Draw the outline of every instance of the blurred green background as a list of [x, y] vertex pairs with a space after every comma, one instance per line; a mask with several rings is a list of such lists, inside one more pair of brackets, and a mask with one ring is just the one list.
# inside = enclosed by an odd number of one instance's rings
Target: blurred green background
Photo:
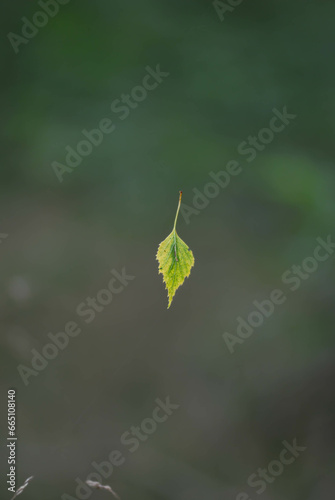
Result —
[[[72, 0], [15, 54], [6, 34], [21, 34], [23, 16], [31, 19], [40, 8], [36, 2], [17, 1], [3, 4], [0, 21], [2, 36], [2, 167], [0, 232], [9, 236], [1, 241], [1, 353], [4, 429], [6, 433], [6, 394], [9, 387], [17, 388], [18, 414], [18, 486], [30, 475], [36, 476], [21, 499], [59, 498], [65, 493], [75, 497], [76, 477], [85, 480], [95, 462], [105, 461], [112, 450], [122, 449], [127, 461], [103, 481], [111, 485], [124, 500], [234, 500], [244, 491], [252, 500], [260, 495], [246, 484], [248, 476], [278, 457], [284, 440], [296, 440], [308, 449], [273, 482], [260, 497], [264, 500], [320, 500], [334, 497], [335, 404], [334, 399], [334, 256], [325, 262], [245, 341], [230, 355], [222, 335], [226, 331], [235, 334], [238, 316], [246, 317], [253, 309], [253, 301], [267, 299], [274, 288], [280, 288], [283, 272], [314, 253], [316, 238], [334, 234], [335, 190], [334, 151], [335, 113], [334, 2], [244, 1], [221, 21], [211, 2]], [[184, 202], [191, 207], [195, 188], [203, 192], [211, 171], [218, 172], [232, 159], [240, 161], [243, 171], [187, 225], [180, 216], [177, 231], [195, 253], [196, 266], [167, 311], [167, 298], [155, 258], [157, 247], [172, 228], [180, 188], [184, 193]], [[31, 349], [43, 350], [49, 332], [56, 333], [76, 319], [83, 331], [25, 387], [16, 366], [31, 364]], [[64, 163], [66, 146], [75, 147], [82, 138], [81, 130], [96, 128], [102, 118], [111, 118], [117, 127], [60, 184], [51, 165], [53, 161]], [[112, 269], [123, 269], [136, 277], [90, 325], [77, 318], [76, 306], [106, 286]], [[236, 151], [240, 143], [270, 123], [273, 108], [284, 108], [298, 117], [249, 163]], [[120, 443], [121, 434], [151, 415], [157, 398], [181, 405], [132, 455]], [[111, 111], [111, 103], [142, 83], [147, 66], [157, 66], [170, 74], [124, 121]], [[2, 447], [2, 480], [7, 472], [6, 447]], [[108, 492], [95, 491], [90, 498], [112, 498]], [[11, 498], [5, 484], [3, 498]]]

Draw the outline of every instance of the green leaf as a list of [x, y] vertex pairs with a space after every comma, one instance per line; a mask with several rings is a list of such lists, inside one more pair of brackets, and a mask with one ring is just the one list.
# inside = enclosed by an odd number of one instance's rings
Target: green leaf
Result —
[[194, 257], [192, 252], [188, 247], [188, 246], [178, 235], [176, 231], [176, 225], [181, 203], [182, 192], [180, 191], [178, 207], [172, 232], [168, 235], [166, 239], [160, 243], [156, 257], [159, 263], [159, 273], [163, 274], [163, 280], [166, 286], [168, 293], [168, 307], [169, 309], [177, 289], [182, 285], [186, 277], [188, 277], [194, 264]]

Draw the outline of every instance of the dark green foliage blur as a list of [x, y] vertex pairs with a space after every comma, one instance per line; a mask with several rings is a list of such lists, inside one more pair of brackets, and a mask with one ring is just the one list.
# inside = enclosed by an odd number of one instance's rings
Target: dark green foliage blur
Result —
[[[102, 482], [111, 485], [124, 500], [256, 500], [260, 495], [246, 483], [249, 476], [279, 457], [285, 441], [296, 441], [307, 450], [262, 492], [261, 500], [321, 500], [335, 497], [334, 468], [335, 425], [334, 252], [292, 292], [282, 281], [282, 274], [312, 256], [319, 238], [335, 237], [335, 174], [334, 165], [335, 103], [334, 28], [335, 6], [333, 2], [270, 0], [243, 1], [221, 21], [211, 1], [141, 0], [71, 0], [15, 54], [6, 34], [22, 32], [22, 16], [31, 19], [39, 7], [36, 1], [13, 0], [3, 4], [0, 18], [2, 63], [0, 231], [9, 235], [0, 242], [1, 282], [0, 299], [3, 430], [6, 436], [6, 393], [11, 386], [17, 389], [18, 419], [18, 487], [30, 474], [35, 477], [19, 499], [26, 500], [61, 498], [65, 492], [75, 498], [76, 477], [83, 479], [114, 450], [123, 450], [127, 460]], [[179, 191], [183, 189], [183, 202], [192, 208], [195, 191], [203, 193], [211, 172], [221, 172], [232, 159], [238, 161], [243, 171], [187, 221], [179, 215], [178, 232], [194, 252], [195, 267], [167, 311], [167, 298], [155, 258], [158, 245], [172, 229]], [[16, 366], [30, 366], [32, 348], [40, 352], [48, 341], [48, 333], [61, 332], [68, 321], [77, 321], [83, 330], [25, 387]], [[239, 316], [245, 319], [255, 308], [253, 301], [263, 302], [275, 288], [285, 290], [286, 300], [230, 354], [222, 334], [236, 334]], [[83, 138], [82, 129], [93, 130], [106, 117], [117, 126], [86, 158], [59, 182], [51, 163], [65, 163], [66, 147], [74, 148]], [[75, 313], [79, 304], [106, 287], [112, 271], [124, 269], [135, 278], [88, 324]], [[120, 442], [122, 434], [151, 416], [157, 400], [168, 398], [180, 407], [130, 454]], [[143, 82], [147, 69], [158, 66], [169, 74], [123, 121], [111, 108], [111, 103]], [[274, 110], [285, 108], [297, 117], [250, 161], [238, 152], [241, 143], [269, 125]], [[3, 498], [11, 498], [5, 483], [7, 449], [1, 451]], [[94, 491], [89, 498], [112, 498], [109, 492]]]

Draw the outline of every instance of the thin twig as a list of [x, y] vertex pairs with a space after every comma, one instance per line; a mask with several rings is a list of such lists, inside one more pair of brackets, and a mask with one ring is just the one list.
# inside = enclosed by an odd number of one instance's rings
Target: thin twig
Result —
[[89, 480], [87, 480], [86, 483], [89, 487], [97, 489], [101, 489], [109, 491], [113, 496], [119, 500], [120, 500], [120, 498], [114, 490], [108, 485], [102, 485], [101, 483]]
[[24, 484], [16, 490], [15, 494], [14, 495], [11, 500], [14, 500], [18, 495], [22, 493], [25, 488], [27, 487], [30, 480], [33, 479], [33, 476], [31, 476], [26, 479]]

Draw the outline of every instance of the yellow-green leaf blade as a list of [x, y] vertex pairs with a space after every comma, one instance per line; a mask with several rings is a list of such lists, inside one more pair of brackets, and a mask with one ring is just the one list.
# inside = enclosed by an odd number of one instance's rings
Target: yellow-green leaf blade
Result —
[[168, 307], [169, 308], [177, 289], [182, 285], [186, 277], [188, 277], [194, 264], [194, 258], [193, 253], [182, 239], [178, 235], [174, 229], [165, 240], [160, 243], [156, 257], [159, 263], [159, 271], [163, 276], [163, 280], [166, 286], [169, 300]]

